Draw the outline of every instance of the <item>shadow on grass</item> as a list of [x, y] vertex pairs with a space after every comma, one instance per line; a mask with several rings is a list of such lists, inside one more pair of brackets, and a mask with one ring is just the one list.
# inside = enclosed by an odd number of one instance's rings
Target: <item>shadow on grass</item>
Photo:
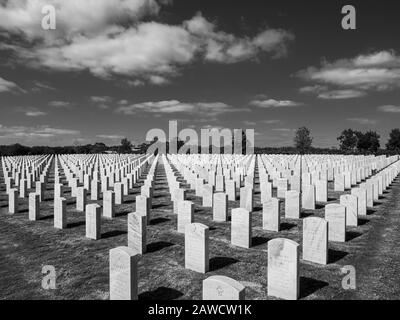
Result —
[[329, 285], [327, 282], [314, 279], [306, 277], [300, 277], [300, 297], [298, 298], [304, 298], [325, 287]]
[[115, 237], [122, 235], [127, 234], [127, 231], [117, 230], [112, 230], [114, 231], [110, 231], [105, 233], [101, 235], [101, 238], [104, 239]]
[[370, 221], [367, 219], [362, 218], [358, 218], [358, 225], [361, 226], [369, 223]]
[[343, 251], [331, 249], [328, 249], [328, 263], [335, 263], [342, 259], [348, 255], [348, 253]]
[[270, 240], [269, 239], [265, 237], [256, 236], [252, 238], [252, 247], [255, 247], [266, 243]]
[[214, 257], [210, 259], [209, 263], [210, 271], [215, 271], [223, 268], [236, 263], [240, 261], [238, 260], [233, 258], [227, 257]]
[[280, 224], [280, 230], [283, 231], [287, 231], [292, 229], [298, 225], [293, 223], [288, 223], [284, 222]]
[[346, 234], [346, 241], [350, 241], [356, 238], [361, 236], [362, 234], [361, 232], [353, 231], [347, 231]]
[[152, 291], [142, 292], [144, 293], [139, 294], [138, 299], [141, 300], [173, 300], [183, 296], [183, 293], [175, 289], [164, 287], [160, 287]]
[[164, 207], [168, 207], [169, 205], [164, 203], [160, 203], [160, 204], [153, 205], [152, 208], [152, 209], [156, 209]]
[[367, 215], [371, 215], [375, 214], [376, 210], [375, 210], [371, 208], [367, 208]]
[[134, 212], [134, 210], [127, 210], [117, 213], [115, 213], [115, 217], [117, 217], [115, 218], [125, 216], [129, 214], [130, 213]]
[[85, 225], [85, 221], [80, 221], [76, 222], [68, 223], [67, 228], [69, 229], [77, 227], [84, 225]]
[[157, 218], [153, 219], [150, 221], [150, 225], [155, 225], [160, 224], [164, 222], [171, 221], [170, 219], [162, 217]]
[[39, 221], [40, 220], [47, 220], [55, 218], [54, 217], [54, 215], [49, 215], [45, 216], [40, 217]]
[[305, 218], [315, 215], [311, 212], [301, 212], [300, 215], [301, 218]]
[[155, 242], [148, 244], [147, 245], [147, 252], [150, 253], [158, 251], [163, 249], [164, 248], [170, 247], [174, 245], [173, 243], [164, 241], [157, 241], [159, 242]]

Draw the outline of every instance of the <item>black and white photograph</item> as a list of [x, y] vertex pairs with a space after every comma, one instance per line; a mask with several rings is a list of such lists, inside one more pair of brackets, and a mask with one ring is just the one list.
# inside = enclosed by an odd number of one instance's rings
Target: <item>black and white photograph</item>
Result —
[[0, 0], [0, 300], [139, 300], [135, 306], [151, 319], [203, 317], [210, 315], [261, 316], [252, 303], [266, 304], [279, 300], [400, 300], [400, 2], [387, 0], [322, 1], [266, 0]]

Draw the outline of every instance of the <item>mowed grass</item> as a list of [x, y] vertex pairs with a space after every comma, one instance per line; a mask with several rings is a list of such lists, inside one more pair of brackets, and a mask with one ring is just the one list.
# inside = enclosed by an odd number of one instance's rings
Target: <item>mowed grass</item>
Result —
[[[68, 228], [64, 230], [53, 229], [53, 167], [46, 192], [46, 200], [41, 203], [41, 220], [33, 222], [28, 220], [28, 199], [20, 199], [20, 213], [8, 216], [8, 199], [5, 193], [4, 178], [0, 172], [0, 299], [109, 299], [109, 249], [127, 245], [127, 214], [135, 211], [135, 198], [139, 193], [145, 174], [126, 198], [124, 204], [116, 207], [116, 216], [113, 220], [102, 218], [102, 238], [98, 241], [85, 239], [85, 214], [75, 210], [75, 200], [67, 194]], [[267, 296], [267, 241], [279, 237], [291, 239], [302, 244], [302, 220], [285, 220], [283, 202], [281, 209], [281, 229], [279, 233], [262, 230], [262, 207], [260, 203], [257, 168], [256, 172], [255, 207], [253, 218], [253, 245], [249, 250], [230, 245], [230, 222], [218, 223], [212, 221], [212, 210], [201, 206], [201, 198], [194, 196], [194, 191], [189, 191], [188, 200], [195, 202], [195, 221], [210, 226], [210, 271], [204, 275], [184, 268], [184, 235], [176, 231], [176, 217], [173, 213], [164, 168], [160, 160], [155, 179], [155, 190], [151, 215], [152, 219], [147, 231], [147, 253], [142, 256], [138, 268], [139, 299], [201, 299], [202, 281], [212, 275], [226, 275], [246, 285], [246, 299], [274, 299]], [[397, 180], [367, 215], [359, 219], [359, 227], [349, 228], [347, 243], [329, 243], [329, 263], [326, 267], [300, 260], [300, 299], [307, 299], [392, 299], [400, 297], [398, 272], [400, 259], [399, 240], [400, 210], [399, 206], [400, 184]], [[343, 290], [341, 268], [346, 265], [354, 265], [357, 272], [357, 290]], [[43, 276], [41, 272], [44, 265], [54, 265], [57, 275], [56, 290], [43, 290], [41, 284]], [[317, 210], [302, 212], [302, 218], [309, 216], [324, 216], [324, 204], [317, 204]], [[333, 185], [329, 183], [329, 203], [337, 202], [341, 193], [333, 192]], [[239, 201], [229, 201], [229, 210], [239, 206]]]

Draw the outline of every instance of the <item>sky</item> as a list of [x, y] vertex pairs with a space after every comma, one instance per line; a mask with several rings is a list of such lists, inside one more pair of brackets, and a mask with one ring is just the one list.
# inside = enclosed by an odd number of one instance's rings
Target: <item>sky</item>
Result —
[[[400, 19], [400, 3], [395, 1], [302, 1], [154, 0], [0, 0], [0, 144], [20, 143], [27, 145], [71, 145], [101, 142], [115, 146], [124, 136], [136, 143], [144, 141], [148, 130], [156, 128], [167, 130], [169, 120], [178, 120], [178, 129], [193, 128], [199, 132], [201, 128], [255, 129], [255, 146], [292, 146], [295, 129], [302, 126], [309, 127], [314, 138], [313, 146], [324, 147], [338, 146], [337, 138], [342, 130], [349, 128], [363, 131], [376, 130], [381, 136], [381, 146], [385, 145], [390, 129], [400, 127], [400, 45], [399, 41]], [[342, 6], [352, 4], [356, 10], [356, 30], [342, 29]], [[56, 9], [56, 30], [42, 29], [42, 8], [49, 3]]]

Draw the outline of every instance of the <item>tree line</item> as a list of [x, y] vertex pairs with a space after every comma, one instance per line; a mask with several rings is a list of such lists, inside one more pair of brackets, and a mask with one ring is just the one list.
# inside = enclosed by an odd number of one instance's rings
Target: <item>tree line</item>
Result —
[[[395, 129], [391, 130], [388, 142], [386, 144], [386, 149], [382, 149], [380, 143], [380, 135], [374, 131], [369, 131], [363, 132], [350, 129], [343, 130], [337, 139], [339, 143], [339, 148], [320, 148], [312, 146], [313, 138], [311, 134], [311, 130], [306, 127], [302, 127], [297, 129], [295, 133], [293, 146], [281, 147], [255, 147], [255, 153], [276, 154], [335, 154], [339, 153], [346, 154], [374, 154], [379, 155], [386, 154], [391, 155], [400, 153], [400, 129]], [[0, 156], [6, 156], [35, 155], [50, 154], [94, 154], [99, 153], [140, 154], [144, 154], [147, 150], [156, 140], [146, 143], [142, 143], [135, 146], [126, 138], [121, 140], [120, 145], [112, 146], [108, 146], [102, 142], [98, 142], [93, 144], [69, 146], [58, 147], [40, 146], [29, 147], [18, 144], [0, 146]], [[247, 137], [243, 134], [243, 152], [245, 152], [245, 145], [247, 142]], [[179, 140], [178, 143], [178, 149], [185, 143]], [[201, 151], [199, 146], [199, 153]]]
[[[391, 129], [388, 142], [386, 144], [386, 149], [381, 149], [380, 136], [376, 131], [368, 130], [370, 131], [363, 132], [351, 129], [347, 129], [343, 130], [337, 139], [339, 143], [339, 151], [346, 154], [396, 154], [400, 153], [400, 129]], [[307, 153], [314, 153], [315, 149], [312, 146], [313, 139], [311, 135], [311, 131], [307, 127], [302, 127], [296, 130], [294, 141], [294, 146], [297, 151], [302, 154]]]

